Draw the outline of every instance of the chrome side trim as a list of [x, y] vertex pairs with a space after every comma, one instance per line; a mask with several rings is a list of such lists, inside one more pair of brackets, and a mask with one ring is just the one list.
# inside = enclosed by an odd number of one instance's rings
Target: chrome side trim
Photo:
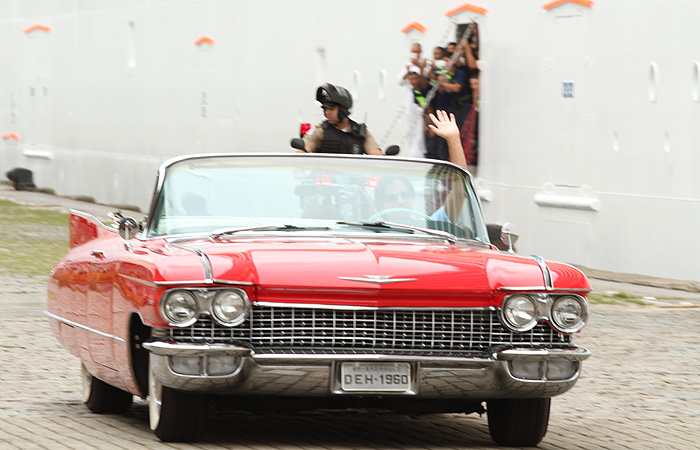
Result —
[[73, 209], [69, 209], [69, 213], [81, 216], [88, 219], [92, 220], [102, 228], [106, 230], [111, 232], [118, 233], [119, 231], [118, 229], [105, 225], [103, 222], [93, 215], [85, 212]]
[[383, 311], [390, 310], [404, 310], [409, 311], [418, 310], [422, 311], [427, 310], [489, 310], [493, 311], [497, 309], [493, 306], [477, 307], [442, 307], [428, 306], [424, 307], [406, 306], [388, 307], [366, 306], [316, 304], [308, 304], [286, 303], [276, 302], [254, 301], [253, 306], [274, 307], [305, 308], [308, 309], [325, 309], [346, 310], [350, 311], [355, 310]]
[[526, 292], [541, 291], [545, 291], [553, 293], [588, 293], [592, 291], [591, 289], [587, 289], [571, 288], [572, 289], [564, 288], [544, 288], [537, 286], [533, 287], [502, 287], [498, 288], [499, 291], [514, 292]]
[[119, 273], [118, 275], [123, 278], [149, 287], [154, 288], [157, 286], [157, 283], [152, 282], [135, 277]]
[[47, 311], [42, 312], [50, 318], [54, 319], [64, 324], [78, 328], [104, 337], [112, 339], [118, 342], [125, 342], [125, 340], [116, 336], [99, 331], [78, 323], [69, 320], [53, 314]]
[[234, 281], [214, 279], [210, 280], [190, 280], [166, 282], [153, 282], [119, 273], [121, 277], [153, 288], [161, 286], [188, 286], [202, 284], [218, 284], [238, 286], [252, 286], [253, 282], [239, 281]]

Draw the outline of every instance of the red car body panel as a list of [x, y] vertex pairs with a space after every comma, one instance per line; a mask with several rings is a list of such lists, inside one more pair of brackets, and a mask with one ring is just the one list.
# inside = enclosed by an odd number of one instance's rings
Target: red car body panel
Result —
[[[336, 238], [331, 239], [271, 237], [214, 241], [206, 239], [188, 241], [186, 245], [204, 251], [211, 263], [214, 280], [241, 283], [252, 301], [283, 303], [310, 303], [375, 307], [498, 307], [507, 291], [520, 288], [545, 289], [543, 274], [537, 262], [532, 259], [473, 245], [451, 245], [421, 242]], [[62, 324], [54, 324], [54, 332], [70, 352], [92, 363], [89, 368], [109, 383], [133, 393], [139, 394], [129, 368], [128, 324], [130, 315], [136, 311], [145, 325], [167, 326], [158, 313], [158, 300], [169, 284], [205, 282], [202, 262], [195, 253], [165, 243], [163, 239], [132, 241], [129, 249], [119, 235], [80, 215], [71, 214], [70, 253], [52, 270], [48, 292], [48, 312], [122, 340], [117, 340]], [[554, 289], [589, 290], [590, 286], [586, 278], [578, 269], [564, 264], [548, 262]], [[338, 278], [362, 278], [376, 276], [411, 280], [384, 284]]]

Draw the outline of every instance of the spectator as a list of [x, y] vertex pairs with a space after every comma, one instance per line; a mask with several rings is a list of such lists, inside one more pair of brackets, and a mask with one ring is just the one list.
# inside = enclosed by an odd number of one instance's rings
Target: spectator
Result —
[[[440, 83], [430, 103], [428, 110], [430, 112], [440, 110], [446, 111], [449, 114], [453, 114], [458, 117], [458, 124], [463, 123], [466, 114], [462, 113], [465, 92], [468, 91], [468, 84], [467, 75], [465, 71], [458, 67], [452, 67], [450, 61], [445, 52], [441, 52], [442, 55], [441, 64], [436, 63], [432, 65], [430, 75], [432, 83]], [[435, 135], [429, 127], [426, 137], [426, 156], [433, 159], [448, 160], [449, 158], [448, 146], [444, 139]], [[434, 54], [438, 55], [437, 48]]]
[[471, 173], [475, 174], [478, 158], [478, 126], [479, 104], [479, 80], [478, 76], [473, 76], [469, 79], [472, 95], [472, 101], [465, 121], [461, 130], [460, 136], [463, 149], [465, 154], [466, 162]]
[[428, 92], [430, 85], [428, 81], [417, 71], [413, 70], [407, 74], [407, 79], [412, 89], [413, 100], [421, 109], [418, 111], [422, 114], [422, 110], [426, 105], [426, 96]]
[[[420, 43], [413, 43], [411, 46], [411, 52], [410, 65], [419, 68], [420, 73], [425, 68], [426, 62], [425, 58], [422, 57], [422, 47]], [[408, 72], [409, 67], [407, 67]]]
[[425, 95], [428, 89], [428, 84], [422, 74], [425, 69], [427, 62], [421, 55], [422, 51], [422, 46], [418, 43], [411, 44], [411, 57], [405, 68], [401, 73], [399, 77], [399, 84], [408, 87], [408, 93], [404, 108], [406, 112], [408, 120], [409, 135], [408, 154], [413, 157], [423, 158], [426, 152], [425, 146], [424, 133], [425, 122], [424, 124], [423, 112], [425, 100]]

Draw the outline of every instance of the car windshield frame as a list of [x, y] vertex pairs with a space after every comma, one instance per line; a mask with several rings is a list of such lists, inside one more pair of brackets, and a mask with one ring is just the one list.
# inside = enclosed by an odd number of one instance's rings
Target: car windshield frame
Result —
[[[230, 153], [189, 155], [170, 159], [161, 165], [142, 239], [203, 235], [216, 238], [235, 233], [236, 238], [260, 234], [299, 233], [318, 235], [370, 235], [387, 234], [406, 236], [436, 237], [446, 232], [457, 238], [489, 243], [479, 198], [476, 192], [471, 174], [466, 170], [452, 163], [434, 160], [394, 157], [289, 153]], [[410, 208], [390, 208], [384, 203], [406, 197], [410, 194]], [[234, 215], [229, 212], [229, 202], [238, 209]], [[279, 211], [280, 218], [272, 214], [269, 210]]]

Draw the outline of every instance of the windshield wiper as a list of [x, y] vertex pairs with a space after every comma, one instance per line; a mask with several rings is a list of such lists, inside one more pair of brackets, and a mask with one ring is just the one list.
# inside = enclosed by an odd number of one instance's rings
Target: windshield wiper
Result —
[[209, 236], [213, 239], [218, 239], [225, 235], [231, 235], [239, 232], [252, 231], [289, 231], [312, 230], [316, 231], [319, 230], [330, 230], [330, 227], [301, 227], [289, 224], [282, 224], [280, 225], [268, 225], [251, 227], [237, 228], [229, 228], [216, 230]]
[[336, 224], [368, 228], [379, 228], [403, 231], [418, 231], [427, 234], [442, 237], [452, 244], [456, 243], [458, 239], [455, 235], [444, 231], [411, 226], [392, 222], [381, 221], [377, 222], [350, 222], [340, 221]]

